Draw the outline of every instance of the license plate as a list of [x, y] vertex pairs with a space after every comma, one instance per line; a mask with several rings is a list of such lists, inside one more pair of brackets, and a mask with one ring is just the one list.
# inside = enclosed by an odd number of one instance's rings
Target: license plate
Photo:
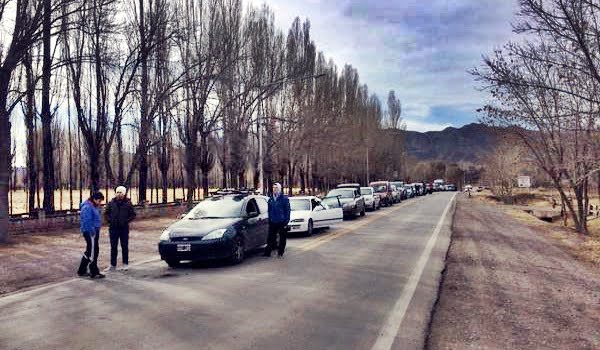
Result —
[[191, 244], [177, 244], [177, 251], [180, 252], [190, 252], [191, 250]]

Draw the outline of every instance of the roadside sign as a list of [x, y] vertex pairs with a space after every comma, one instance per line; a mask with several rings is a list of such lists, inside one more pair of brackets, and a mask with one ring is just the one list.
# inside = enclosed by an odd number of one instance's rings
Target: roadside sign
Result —
[[520, 188], [530, 188], [531, 186], [531, 180], [530, 176], [518, 176], [517, 180], [519, 189]]

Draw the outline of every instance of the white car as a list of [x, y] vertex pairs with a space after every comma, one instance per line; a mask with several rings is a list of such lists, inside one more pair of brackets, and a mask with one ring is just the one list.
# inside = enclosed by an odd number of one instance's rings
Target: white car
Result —
[[379, 195], [375, 193], [375, 191], [373, 187], [362, 187], [361, 186], [360, 191], [363, 196], [365, 200], [365, 207], [370, 210], [376, 210], [380, 209], [381, 205], [380, 204], [380, 199]]
[[325, 228], [343, 221], [343, 210], [338, 198], [327, 198], [323, 201], [315, 196], [305, 196], [301, 197], [289, 197], [291, 210], [289, 228], [291, 233], [304, 233], [308, 236], [312, 235], [314, 230], [318, 228]]

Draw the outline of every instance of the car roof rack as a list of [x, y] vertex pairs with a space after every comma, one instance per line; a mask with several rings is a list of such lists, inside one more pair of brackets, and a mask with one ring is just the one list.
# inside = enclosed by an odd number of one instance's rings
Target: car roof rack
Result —
[[210, 193], [210, 197], [215, 197], [229, 195], [246, 195], [244, 196], [259, 194], [257, 193], [259, 192], [254, 189], [246, 188], [238, 188], [240, 189], [232, 188], [226, 188], [222, 189], [217, 189], [217, 190]]

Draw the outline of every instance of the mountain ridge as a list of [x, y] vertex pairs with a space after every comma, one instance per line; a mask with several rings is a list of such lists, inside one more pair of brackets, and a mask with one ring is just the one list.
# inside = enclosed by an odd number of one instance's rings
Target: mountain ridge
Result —
[[441, 160], [445, 162], [454, 163], [466, 162], [471, 163], [477, 163], [483, 160], [489, 153], [493, 151], [497, 137], [497, 131], [493, 128], [480, 123], [471, 123], [458, 128], [450, 126], [440, 131], [429, 131], [425, 132], [409, 131], [405, 131], [406, 149], [408, 156], [417, 160]]

